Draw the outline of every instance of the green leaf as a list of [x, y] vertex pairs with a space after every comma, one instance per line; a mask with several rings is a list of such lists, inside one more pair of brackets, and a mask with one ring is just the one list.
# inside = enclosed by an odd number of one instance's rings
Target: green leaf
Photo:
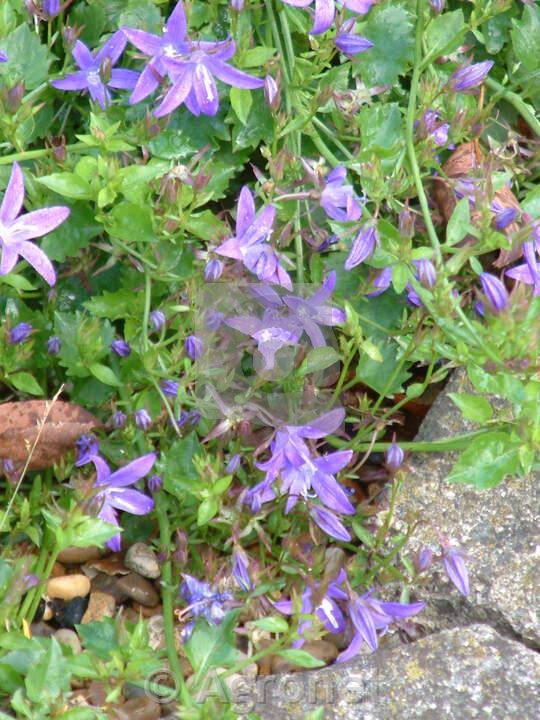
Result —
[[104, 660], [109, 660], [111, 652], [117, 648], [118, 644], [115, 623], [112, 618], [105, 618], [105, 619], [84, 624], [77, 625], [76, 629], [84, 648]]
[[57, 639], [51, 636], [47, 650], [36, 664], [31, 667], [25, 679], [26, 692], [30, 701], [41, 703], [53, 700], [59, 696], [61, 692], [69, 690], [70, 677], [69, 666], [63, 655]]
[[0, 690], [2, 694], [12, 694], [22, 685], [23, 679], [21, 675], [14, 670], [11, 666], [4, 662], [0, 662]]
[[94, 198], [95, 194], [89, 183], [77, 174], [66, 172], [61, 172], [37, 178], [38, 182], [59, 195], [77, 200], [90, 200]]
[[119, 387], [123, 384], [111, 368], [101, 363], [92, 363], [88, 368], [94, 377], [104, 384], [110, 386]]
[[44, 394], [43, 390], [39, 384], [31, 374], [27, 372], [18, 372], [8, 376], [8, 380], [16, 389], [29, 394], [40, 396]]
[[340, 356], [335, 349], [329, 346], [323, 346], [311, 350], [304, 359], [298, 371], [301, 376], [324, 370], [340, 360]]
[[512, 22], [514, 27], [511, 34], [513, 49], [517, 59], [521, 62], [524, 69], [529, 72], [535, 72], [540, 66], [540, 10], [537, 6], [533, 7], [526, 5], [523, 10], [523, 14], [520, 22], [514, 19]]
[[275, 48], [271, 47], [265, 47], [261, 46], [261, 47], [252, 48], [245, 51], [240, 57], [241, 64], [239, 65], [243, 68], [260, 68], [270, 59], [275, 55]]
[[283, 618], [279, 616], [270, 616], [253, 621], [253, 625], [262, 630], [274, 633], [284, 633], [288, 631], [289, 627], [287, 621]]
[[165, 451], [161, 455], [161, 459], [164, 464], [164, 488], [180, 500], [185, 498], [186, 490], [192, 490], [199, 477], [193, 461], [194, 457], [202, 452], [202, 447], [196, 434], [193, 432], [185, 437], [176, 441]]
[[244, 126], [246, 124], [253, 101], [252, 95], [250, 90], [243, 89], [235, 87], [232, 87], [230, 91], [230, 99], [232, 107], [237, 116]]
[[139, 317], [142, 313], [144, 302], [144, 294], [138, 294], [128, 289], [123, 288], [113, 292], [106, 291], [101, 295], [96, 295], [83, 304], [94, 317], [104, 317], [113, 320], [130, 317]]
[[374, 45], [370, 50], [360, 55], [356, 61], [367, 86], [395, 84], [398, 76], [405, 73], [414, 57], [414, 25], [412, 15], [402, 7], [392, 5], [372, 9], [369, 18], [362, 35], [368, 38]]
[[212, 496], [213, 497], [206, 498], [200, 505], [198, 509], [197, 518], [197, 522], [198, 526], [202, 526], [208, 523], [217, 513], [219, 508], [219, 504], [218, 499]]
[[461, 9], [451, 12], [446, 12], [434, 18], [429, 24], [425, 34], [427, 49], [427, 54], [432, 60], [444, 54], [448, 54], [456, 49], [461, 42], [466, 30], [463, 13]]
[[487, 398], [481, 396], [464, 393], [449, 393], [449, 396], [460, 410], [464, 418], [473, 422], [484, 423], [491, 419], [493, 415], [493, 409]]
[[398, 150], [400, 141], [404, 141], [402, 117], [398, 103], [389, 103], [363, 107], [358, 119], [362, 136], [361, 157], [368, 159], [374, 154], [380, 157], [388, 163]]
[[398, 358], [399, 347], [394, 341], [381, 341], [378, 345], [383, 361], [381, 362], [375, 362], [366, 354], [361, 355], [357, 367], [356, 378], [378, 392], [390, 395], [403, 391], [402, 384], [412, 375], [406, 370], [410, 363], [406, 363], [394, 376], [397, 367], [401, 362]]
[[103, 230], [102, 226], [95, 221], [94, 214], [89, 204], [75, 203], [70, 208], [71, 212], [67, 220], [41, 240], [41, 248], [53, 261], [64, 262], [66, 258], [79, 256], [81, 250], [87, 247], [92, 239], [100, 234]]
[[285, 658], [295, 665], [307, 668], [313, 668], [322, 667], [326, 664], [323, 661], [316, 658], [306, 651], [299, 649], [285, 649], [275, 653]]
[[47, 47], [40, 42], [39, 35], [31, 31], [28, 23], [24, 22], [6, 37], [0, 40], [0, 48], [7, 54], [9, 61], [0, 65], [0, 77], [7, 78], [13, 82], [22, 78], [27, 91], [34, 89], [48, 78], [48, 71], [51, 60]]
[[450, 246], [462, 241], [469, 231], [470, 223], [470, 216], [469, 199], [464, 196], [456, 205], [448, 223], [446, 233], [447, 242]]
[[106, 221], [107, 230], [112, 236], [128, 242], [138, 241], [141, 242], [151, 242], [155, 241], [155, 235], [153, 227], [152, 214], [149, 206], [143, 206], [128, 202], [122, 202], [114, 207], [108, 215]]
[[18, 291], [30, 291], [35, 290], [35, 286], [23, 276], [16, 274], [10, 273], [0, 277], [0, 282], [12, 287]]
[[500, 431], [493, 431], [472, 439], [471, 444], [462, 454], [453, 467], [448, 477], [450, 482], [471, 484], [480, 489], [495, 487], [507, 476], [517, 474], [520, 469], [520, 459], [519, 455], [520, 443], [508, 434]]
[[184, 644], [184, 649], [189, 660], [198, 676], [202, 678], [211, 667], [228, 667], [234, 664], [239, 657], [239, 652], [236, 648], [235, 635], [234, 630], [240, 609], [228, 613], [220, 625], [210, 625], [202, 619], [198, 621], [189, 640]]

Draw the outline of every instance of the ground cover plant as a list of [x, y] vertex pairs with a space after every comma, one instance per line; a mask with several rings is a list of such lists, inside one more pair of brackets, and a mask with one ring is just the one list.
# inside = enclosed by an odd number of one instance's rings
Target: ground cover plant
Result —
[[[422, 590], [434, 564], [442, 564], [457, 593], [470, 594], [465, 549], [433, 527], [433, 544], [413, 557], [406, 542], [426, 517], [412, 519], [407, 533], [394, 531], [392, 513], [412, 452], [461, 451], [447, 482], [470, 483], [481, 491], [539, 467], [540, 192], [539, 188], [540, 10], [535, 2], [512, 0], [189, 0], [5, 0], [0, 6], [0, 443], [2, 507], [0, 515], [0, 717], [82, 719], [130, 716], [141, 703], [184, 718], [236, 717], [234, 686], [258, 674], [344, 662], [376, 649], [395, 633], [408, 642], [422, 636]], [[452, 369], [465, 367], [475, 392], [451, 396], [473, 429], [462, 435], [429, 443], [413, 440], [419, 422]]]

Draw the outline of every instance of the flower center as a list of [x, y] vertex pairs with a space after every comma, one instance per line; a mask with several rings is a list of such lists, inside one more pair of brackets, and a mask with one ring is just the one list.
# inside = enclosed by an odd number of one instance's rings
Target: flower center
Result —
[[96, 86], [100, 84], [101, 84], [101, 80], [99, 70], [90, 70], [87, 74], [87, 81], [89, 85]]
[[164, 46], [162, 51], [164, 56], [171, 58], [178, 56], [178, 53], [174, 46], [170, 43]]

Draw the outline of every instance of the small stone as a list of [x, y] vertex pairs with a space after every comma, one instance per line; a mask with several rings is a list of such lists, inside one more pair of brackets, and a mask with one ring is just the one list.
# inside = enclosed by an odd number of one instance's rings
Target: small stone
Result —
[[50, 636], [54, 634], [54, 629], [44, 622], [40, 621], [30, 625], [30, 632], [33, 637], [46, 637]]
[[156, 556], [154, 552], [149, 546], [144, 543], [139, 542], [131, 546], [128, 550], [125, 557], [125, 566], [134, 572], [146, 578], [153, 579], [159, 578], [161, 573], [159, 564]]
[[52, 598], [59, 598], [68, 601], [76, 597], [85, 597], [90, 591], [90, 580], [85, 576], [81, 574], [73, 574], [49, 579], [47, 586], [47, 595]]
[[111, 595], [97, 591], [90, 594], [87, 610], [82, 618], [82, 624], [98, 621], [106, 617], [114, 617], [116, 608], [116, 603], [115, 598]]
[[115, 720], [159, 720], [161, 711], [160, 704], [155, 701], [151, 698], [147, 696], [142, 696], [130, 699], [119, 708], [115, 708], [113, 716]]
[[60, 599], [53, 599], [51, 602], [55, 612], [55, 621], [60, 628], [69, 628], [73, 629], [75, 625], [80, 624], [88, 603], [88, 597], [76, 597], [67, 602]]
[[63, 576], [66, 574], [65, 568], [59, 562], [55, 562], [52, 568], [50, 576], [52, 578]]
[[50, 620], [54, 617], [54, 611], [50, 603], [46, 601], [43, 611], [42, 617], [41, 619], [46, 622]]
[[74, 654], [79, 654], [82, 650], [81, 644], [79, 639], [77, 633], [72, 630], [65, 628], [63, 628], [58, 630], [54, 633], [54, 637], [61, 643], [71, 648]]
[[79, 547], [72, 546], [61, 551], [58, 555], [58, 561], [65, 564], [78, 564], [91, 561], [100, 557], [100, 550], [97, 546]]
[[118, 577], [110, 576], [104, 573], [97, 573], [95, 577], [92, 578], [91, 583], [91, 591], [94, 592], [99, 591], [111, 595], [115, 598], [117, 605], [124, 603], [128, 597], [127, 593], [120, 588], [118, 584]]
[[122, 577], [117, 580], [117, 586], [129, 597], [142, 605], [149, 607], [153, 607], [157, 605], [159, 601], [159, 597], [154, 587], [149, 581], [134, 573]]
[[85, 575], [90, 570], [104, 573], [111, 576], [128, 574], [131, 571], [125, 566], [123, 554], [116, 553], [107, 557], [98, 559], [87, 563], [85, 567]]

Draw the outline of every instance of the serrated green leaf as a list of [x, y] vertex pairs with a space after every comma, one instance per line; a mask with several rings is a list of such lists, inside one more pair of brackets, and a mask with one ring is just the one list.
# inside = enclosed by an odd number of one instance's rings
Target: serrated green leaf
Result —
[[540, 67], [540, 10], [537, 6], [533, 7], [526, 5], [523, 10], [523, 15], [520, 21], [512, 20], [513, 26], [511, 34], [513, 49], [516, 57], [526, 71], [533, 72]]
[[49, 702], [57, 698], [61, 692], [69, 689], [70, 672], [68, 664], [62, 653], [60, 646], [56, 638], [51, 637], [46, 651], [37, 663], [31, 667], [25, 679], [25, 686], [27, 695], [30, 700], [37, 703]]
[[484, 423], [491, 419], [493, 415], [493, 409], [487, 398], [481, 396], [464, 393], [449, 393], [449, 396], [460, 410], [464, 418], [473, 422]]
[[28, 23], [24, 22], [6, 37], [0, 40], [0, 48], [5, 52], [9, 59], [7, 63], [0, 64], [0, 77], [7, 77], [10, 81], [23, 80], [26, 90], [32, 90], [47, 79], [51, 57], [46, 46], [40, 42], [39, 35], [31, 31]]
[[393, 85], [399, 76], [406, 72], [414, 56], [414, 25], [412, 15], [402, 7], [392, 5], [372, 9], [362, 35], [368, 38], [374, 45], [370, 50], [360, 55], [356, 61], [363, 77], [368, 87], [376, 85]]
[[240, 609], [227, 614], [220, 625], [210, 625], [205, 621], [200, 619], [195, 627], [191, 636], [184, 646], [185, 651], [188, 658], [199, 678], [203, 677], [210, 668], [217, 667], [229, 667], [239, 658], [239, 652], [236, 648], [234, 629]]
[[112, 618], [106, 618], [102, 620], [78, 625], [77, 624], [76, 629], [84, 648], [104, 660], [108, 660], [111, 653], [118, 645], [115, 623]]
[[495, 487], [507, 476], [517, 474], [520, 469], [520, 443], [511, 437], [508, 433], [493, 431], [472, 439], [469, 446], [454, 465], [448, 477], [449, 482], [470, 484], [480, 489]]

